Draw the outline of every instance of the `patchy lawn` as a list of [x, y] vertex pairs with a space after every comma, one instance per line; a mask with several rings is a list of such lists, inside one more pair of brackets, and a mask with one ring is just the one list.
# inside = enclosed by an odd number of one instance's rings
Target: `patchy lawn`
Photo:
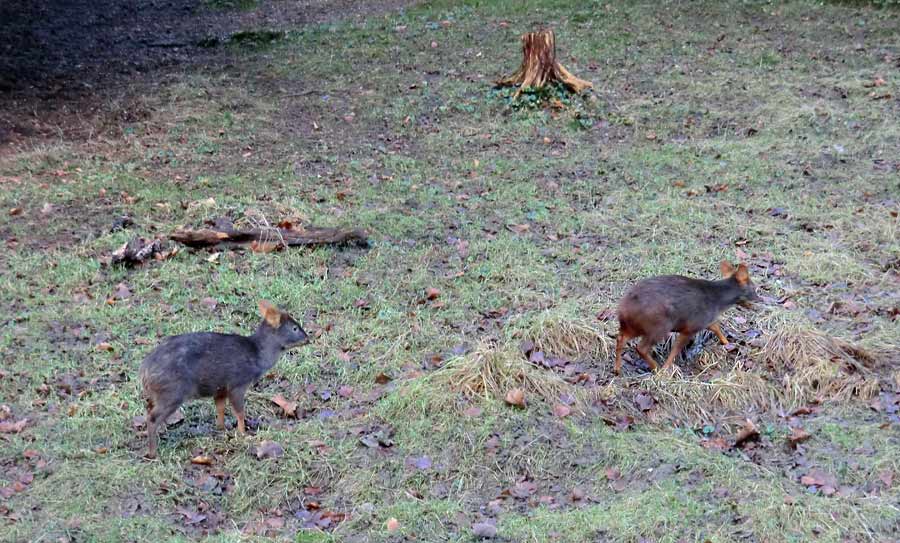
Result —
[[[87, 541], [288, 539], [298, 541], [469, 541], [494, 530], [499, 541], [894, 541], [900, 538], [900, 355], [900, 241], [897, 234], [900, 205], [900, 12], [852, 4], [800, 2], [589, 3], [572, 1], [380, 3], [371, 17], [342, 13], [347, 3], [316, 2], [310, 17], [283, 15], [284, 2], [206, 2], [223, 32], [204, 43], [204, 61], [154, 64], [142, 75], [105, 84], [53, 108], [25, 91], [9, 102], [19, 131], [0, 153], [0, 279], [3, 289], [0, 329], [0, 532], [4, 541]], [[260, 297], [289, 309], [316, 339], [292, 351], [248, 394], [249, 436], [215, 430], [213, 401], [193, 402], [161, 438], [159, 460], [146, 461], [136, 368], [163, 335], [202, 330], [251, 332]], [[702, 336], [672, 375], [652, 375], [631, 348], [620, 378], [611, 377], [615, 303], [629, 285], [651, 274], [676, 273], [714, 278], [722, 258], [747, 262], [766, 302], [755, 310], [731, 309], [723, 321], [729, 350]], [[111, 253], [136, 236], [153, 238], [224, 217], [242, 225], [282, 221], [365, 228], [371, 247], [292, 248], [270, 253], [188, 250], [131, 269], [110, 263]], [[518, 36], [539, 23], [555, 28], [562, 63], [596, 88], [557, 107], [517, 107], [490, 84], [520, 61]], [[282, 444], [283, 457], [259, 460], [254, 452], [264, 439]], [[523, 409], [503, 401], [511, 387], [524, 391]], [[271, 400], [278, 394], [298, 405], [293, 418]], [[749, 419], [757, 431], [735, 446]]]

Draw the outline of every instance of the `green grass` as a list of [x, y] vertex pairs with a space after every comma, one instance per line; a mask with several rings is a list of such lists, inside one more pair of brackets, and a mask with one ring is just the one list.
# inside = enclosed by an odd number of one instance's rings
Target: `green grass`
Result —
[[[234, 42], [225, 52], [241, 70], [173, 72], [160, 81], [134, 81], [122, 97], [106, 97], [93, 139], [45, 142], [0, 157], [0, 228], [7, 246], [0, 255], [0, 350], [3, 354], [0, 402], [31, 423], [21, 434], [2, 434], [0, 488], [34, 472], [28, 488], [0, 502], [2, 541], [241, 540], [283, 538], [302, 541], [474, 541], [470, 525], [490, 516], [507, 541], [828, 541], [897, 539], [898, 485], [879, 486], [882, 472], [900, 474], [896, 424], [861, 403], [825, 406], [800, 422], [814, 436], [803, 445], [806, 464], [834, 474], [847, 494], [827, 498], [798, 484], [805, 470], [783, 443], [790, 421], [770, 413], [719, 413], [717, 432], [750, 415], [775, 428], [760, 453], [704, 449], [697, 431], [710, 421], [662, 422], [649, 416], [622, 433], [606, 425], [602, 404], [563, 420], [551, 415], [551, 404], [532, 397], [526, 410], [514, 410], [497, 400], [468, 400], [429, 379], [431, 357], [488, 341], [512, 347], [545, 322], [579, 322], [613, 334], [615, 324], [594, 319], [639, 278], [662, 272], [715, 277], [720, 259], [746, 254], [758, 286], [774, 300], [789, 294], [796, 308], [775, 305], [766, 311], [866, 346], [897, 346], [898, 178], [900, 138], [895, 45], [900, 13], [855, 4], [810, 2], [586, 3], [563, 0], [426, 2], [384, 17], [297, 28], [264, 45]], [[135, 377], [141, 358], [165, 335], [202, 330], [250, 333], [258, 298], [271, 299], [322, 334], [308, 346], [289, 352], [248, 397], [248, 414], [259, 426], [248, 438], [215, 431], [212, 401], [185, 405], [185, 421], [164, 433], [157, 462], [142, 461], [146, 440], [131, 424], [144, 411]], [[352, 225], [370, 231], [370, 249], [294, 249], [270, 254], [189, 252], [131, 270], [109, 267], [103, 260], [134, 235], [153, 237], [222, 216], [300, 219], [324, 226]], [[519, 63], [519, 36], [538, 20], [554, 26], [563, 64], [596, 86], [590, 98], [573, 97], [565, 111], [511, 107], [490, 85]], [[328, 533], [304, 531], [293, 513], [309, 501], [350, 516]], [[281, 442], [287, 453], [278, 461], [259, 461], [249, 451], [265, 438]], [[391, 427], [394, 447], [378, 451], [360, 445], [360, 434]], [[283, 419], [270, 398], [278, 393], [298, 402], [305, 418]], [[538, 485], [533, 497], [518, 500], [502, 493], [524, 478]], [[256, 9], [256, 2], [210, 2], [212, 9]], [[616, 491], [607, 479], [607, 468], [619, 470], [627, 484]], [[111, 233], [112, 220], [132, 216], [136, 227]], [[215, 457], [212, 467], [193, 466], [189, 459], [201, 453]], [[121, 122], [123, 109], [146, 111], [140, 122]], [[254, 527], [270, 518], [284, 519], [283, 527], [260, 531]], [[420, 471], [408, 461], [428, 455], [433, 467]], [[204, 513], [208, 519], [189, 525], [182, 511]], [[439, 307], [423, 299], [431, 286], [440, 290]], [[211, 489], [194, 482], [209, 473], [219, 482]], [[395, 380], [382, 390], [374, 378], [382, 372]], [[577, 504], [569, 498], [576, 485], [588, 496]], [[132, 296], [110, 300], [123, 282]], [[475, 418], [461, 413], [473, 404], [483, 409]], [[609, 368], [610, 360], [583, 360], [594, 367]], [[352, 398], [337, 395], [340, 386], [353, 386]], [[384, 525], [391, 517], [401, 524], [393, 534]], [[36, 449], [46, 466], [23, 454]], [[885, 86], [864, 86], [880, 75]]]

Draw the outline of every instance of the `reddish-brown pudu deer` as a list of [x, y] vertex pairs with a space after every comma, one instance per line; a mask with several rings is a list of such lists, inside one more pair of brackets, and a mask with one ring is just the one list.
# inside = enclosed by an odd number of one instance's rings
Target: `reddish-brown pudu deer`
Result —
[[722, 312], [737, 303], [748, 308], [751, 303], [759, 300], [745, 264], [739, 264], [736, 269], [730, 262], [724, 261], [719, 265], [724, 279], [713, 281], [670, 275], [652, 277], [641, 281], [631, 288], [619, 303], [618, 314], [620, 327], [617, 339], [614, 373], [619, 376], [621, 369], [621, 357], [626, 343], [630, 338], [641, 337], [636, 349], [654, 372], [658, 367], [651, 353], [652, 346], [664, 339], [671, 332], [678, 332], [677, 337], [664, 365], [665, 370], [671, 368], [675, 359], [691, 338], [703, 328], [713, 332], [723, 344], [729, 343], [716, 321]]

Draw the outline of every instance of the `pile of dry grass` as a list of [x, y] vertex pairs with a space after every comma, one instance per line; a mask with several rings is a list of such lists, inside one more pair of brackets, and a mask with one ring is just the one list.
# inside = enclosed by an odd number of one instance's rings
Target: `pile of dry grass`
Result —
[[599, 361], [608, 359], [612, 356], [614, 349], [614, 340], [587, 321], [566, 318], [556, 313], [550, 312], [545, 312], [536, 319], [524, 332], [523, 337], [534, 344], [535, 350], [541, 351], [548, 355], [573, 360], [580, 360], [589, 359]]
[[781, 376], [782, 394], [787, 402], [793, 404], [814, 399], [845, 402], [853, 399], [868, 400], [879, 393], [887, 373], [879, 354], [838, 338], [831, 337], [820, 331], [789, 323], [784, 323], [766, 335], [765, 344], [753, 356], [766, 365], [775, 377]]
[[728, 372], [717, 372], [716, 376], [706, 379], [704, 373], [687, 377], [676, 367], [672, 373], [662, 372], [617, 383], [618, 393], [616, 405], [626, 411], [636, 412], [637, 408], [626, 391], [638, 391], [650, 394], [656, 401], [662, 414], [661, 418], [680, 422], [715, 421], [725, 422], [731, 419], [742, 422], [749, 414], [765, 412], [778, 403], [778, 393], [764, 377], [742, 367], [739, 361]]
[[900, 372], [891, 373], [885, 362], [888, 349], [867, 349], [798, 323], [770, 321], [762, 324], [764, 343], [750, 351], [749, 358], [733, 357], [718, 345], [709, 344], [699, 352], [695, 361], [701, 368], [700, 372], [686, 377], [677, 366], [672, 375], [659, 374], [628, 379], [617, 385], [624, 397], [626, 390], [640, 390], [651, 394], [670, 419], [682, 421], [738, 419], [747, 414], [790, 410], [810, 402], [836, 402], [867, 401], [874, 397], [892, 380], [897, 381]]
[[518, 388], [524, 392], [526, 400], [539, 399], [550, 403], [557, 402], [564, 395], [569, 395], [578, 402], [586, 399], [586, 393], [583, 387], [576, 387], [570, 384], [554, 373], [538, 367], [527, 361], [519, 350], [507, 347], [500, 347], [487, 343], [482, 343], [470, 353], [450, 361], [429, 377], [430, 382], [471, 398], [477, 397], [502, 400], [511, 389]]
[[[713, 336], [704, 341], [700, 337], [689, 362], [676, 366], [673, 372], [605, 379], [602, 375], [614, 355], [613, 340], [586, 322], [569, 320], [548, 312], [537, 321], [513, 334], [512, 341], [502, 344], [482, 343], [473, 352], [450, 361], [441, 369], [425, 378], [428, 386], [465, 398], [503, 399], [509, 390], [516, 388], [523, 390], [528, 401], [558, 402], [563, 394], [575, 398], [578, 407], [597, 400], [617, 411], [640, 416], [643, 408], [635, 400], [638, 394], [650, 394], [656, 402], [652, 413], [656, 419], [683, 423], [743, 421], [749, 416], [788, 411], [813, 401], [824, 402], [869, 401], [891, 380], [900, 381], [900, 372], [890, 370], [885, 362], [887, 349], [868, 350], [801, 324], [771, 321], [759, 323], [764, 341], [743, 354], [727, 353]], [[530, 363], [516, 345], [525, 338], [546, 355], [593, 364], [600, 370], [599, 386], [589, 387], [572, 385], [555, 372]]]

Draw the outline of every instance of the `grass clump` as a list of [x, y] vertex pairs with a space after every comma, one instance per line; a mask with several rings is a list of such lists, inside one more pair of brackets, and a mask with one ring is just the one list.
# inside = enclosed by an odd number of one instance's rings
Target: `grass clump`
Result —
[[557, 311], [546, 311], [539, 314], [525, 330], [513, 334], [522, 336], [523, 340], [533, 342], [533, 350], [542, 351], [547, 355], [560, 357], [574, 360], [591, 359], [599, 362], [609, 358], [613, 353], [614, 341], [601, 330], [585, 319], [570, 316]]
[[787, 403], [795, 404], [815, 399], [844, 402], [856, 399], [864, 401], [876, 396], [885, 384], [889, 383], [889, 375], [883, 361], [887, 349], [868, 350], [851, 342], [830, 336], [819, 330], [792, 323], [781, 323], [766, 336], [765, 345], [754, 355], [768, 365], [776, 375], [781, 375], [783, 387], [782, 393]]
[[573, 393], [574, 387], [559, 377], [543, 370], [528, 362], [518, 350], [508, 347], [498, 347], [490, 343], [482, 343], [470, 353], [450, 361], [431, 377], [432, 382], [468, 397], [498, 400], [504, 399], [508, 391], [514, 388], [520, 389], [526, 394], [526, 398], [537, 397], [547, 401], [556, 401], [563, 394]]

